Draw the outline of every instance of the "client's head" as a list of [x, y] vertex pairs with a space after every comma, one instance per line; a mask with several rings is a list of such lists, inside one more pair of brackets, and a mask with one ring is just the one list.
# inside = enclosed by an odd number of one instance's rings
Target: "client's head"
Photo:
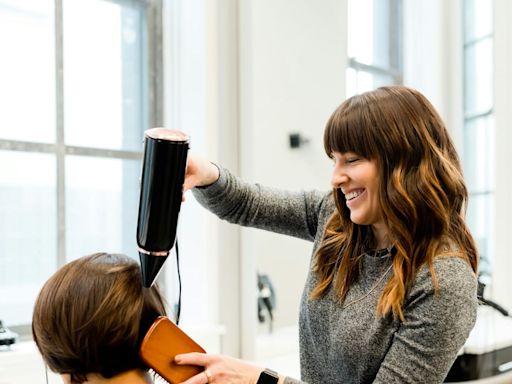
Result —
[[55, 372], [69, 375], [71, 383], [81, 383], [87, 380], [87, 374], [93, 374], [108, 379], [127, 371], [147, 368], [139, 358], [138, 351], [143, 337], [155, 319], [165, 313], [163, 301], [156, 287], [143, 288], [139, 263], [125, 255], [100, 253], [88, 256], [82, 257], [63, 266], [45, 283], [36, 301], [33, 315], [32, 330], [34, 339], [48, 367]]

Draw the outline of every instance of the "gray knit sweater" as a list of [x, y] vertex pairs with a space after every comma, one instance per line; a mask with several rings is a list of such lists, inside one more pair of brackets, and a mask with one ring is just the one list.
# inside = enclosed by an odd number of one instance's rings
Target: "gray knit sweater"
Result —
[[[376, 314], [376, 306], [382, 289], [392, 273], [390, 269], [392, 258], [389, 254], [378, 257], [369, 254], [365, 256], [359, 279], [350, 289], [343, 304], [337, 303], [332, 291], [320, 299], [310, 300], [309, 296], [317, 281], [317, 275], [310, 269], [302, 297], [299, 323], [301, 372], [302, 380], [311, 384], [344, 383], [441, 383], [468, 336], [475, 322], [477, 305], [476, 290], [476, 278], [470, 266], [459, 257], [438, 257], [433, 265], [440, 287], [435, 294], [430, 273], [426, 266], [420, 270], [412, 287], [407, 294], [403, 308], [405, 317], [403, 322], [388, 316], [382, 318]], [[331, 193], [307, 192], [293, 193], [245, 183], [221, 167], [219, 180], [207, 188], [194, 188], [194, 195], [199, 202], [222, 219], [241, 225], [263, 229], [294, 236], [314, 242], [313, 255], [319, 244], [327, 221], [334, 209]], [[302, 381], [286, 377], [285, 384], [294, 384]]]

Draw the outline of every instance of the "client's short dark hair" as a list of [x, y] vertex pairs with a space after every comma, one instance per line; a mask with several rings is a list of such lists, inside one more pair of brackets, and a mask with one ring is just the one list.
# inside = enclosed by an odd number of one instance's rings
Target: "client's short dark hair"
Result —
[[86, 374], [95, 373], [110, 378], [120, 373], [137, 368], [148, 369], [139, 358], [138, 351], [143, 337], [155, 319], [161, 315], [165, 315], [165, 307], [157, 287], [143, 288], [139, 263], [127, 256], [118, 254], [96, 253], [73, 261], [63, 266], [45, 283], [35, 303], [31, 332], [44, 360], [52, 371], [62, 374], [70, 374], [72, 383], [81, 383], [87, 380]]

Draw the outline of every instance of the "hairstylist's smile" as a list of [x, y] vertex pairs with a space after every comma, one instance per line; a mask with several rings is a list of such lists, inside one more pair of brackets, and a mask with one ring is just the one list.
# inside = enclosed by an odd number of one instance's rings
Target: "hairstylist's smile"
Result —
[[374, 225], [382, 220], [382, 212], [379, 201], [379, 191], [380, 181], [378, 169], [376, 162], [362, 157], [352, 152], [341, 153], [339, 152], [333, 152], [332, 157], [334, 161], [334, 166], [331, 184], [334, 188], [339, 188], [344, 197], [345, 201], [341, 202], [347, 206], [350, 212], [350, 220], [355, 223], [361, 225]]
[[358, 189], [354, 189], [350, 191], [344, 191], [342, 188], [342, 191], [344, 194], [346, 201], [347, 206], [349, 207], [358, 200], [359, 196], [360, 196], [365, 192], [365, 188], [360, 188]]

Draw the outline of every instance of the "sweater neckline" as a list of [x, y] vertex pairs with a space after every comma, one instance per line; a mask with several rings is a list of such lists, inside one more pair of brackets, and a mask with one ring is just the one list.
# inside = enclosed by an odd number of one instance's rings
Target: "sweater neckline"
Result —
[[374, 258], [385, 258], [391, 256], [395, 251], [395, 247], [393, 246], [388, 246], [390, 247], [380, 249], [372, 250], [368, 251], [366, 254], [371, 257]]

